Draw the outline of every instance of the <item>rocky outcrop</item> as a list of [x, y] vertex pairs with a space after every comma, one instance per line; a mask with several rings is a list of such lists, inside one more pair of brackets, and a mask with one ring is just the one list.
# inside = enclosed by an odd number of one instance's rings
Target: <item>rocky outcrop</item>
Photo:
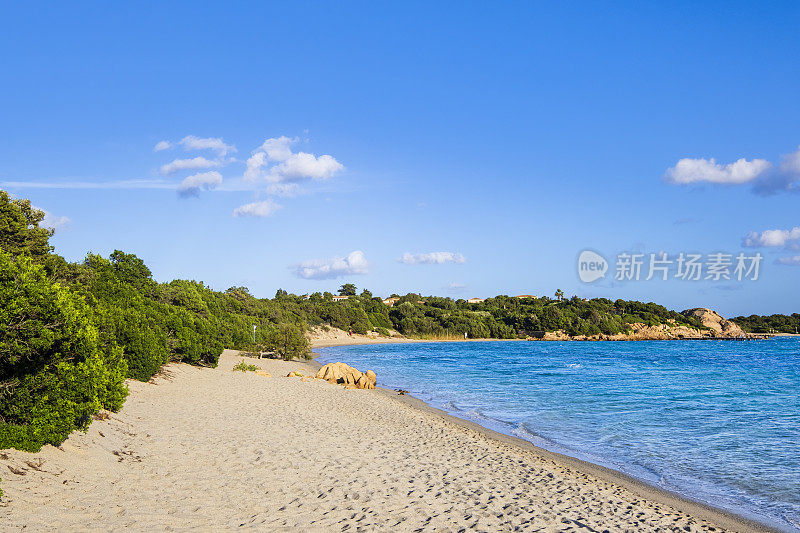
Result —
[[343, 384], [345, 388], [362, 389], [374, 389], [376, 384], [376, 375], [373, 371], [369, 370], [363, 373], [352, 367], [341, 362], [327, 364], [320, 368], [316, 375], [316, 378], [325, 380], [333, 384]]
[[300, 377], [302, 382], [310, 382], [314, 381], [315, 378], [310, 375], [305, 375], [302, 371], [298, 370], [290, 372], [289, 372], [286, 377]]
[[541, 340], [552, 341], [561, 341], [572, 340], [572, 337], [566, 333], [562, 330], [558, 330], [553, 332], [545, 332]]
[[686, 310], [681, 313], [688, 318], [697, 318], [704, 326], [709, 328], [715, 332], [716, 336], [727, 337], [740, 337], [745, 336], [744, 331], [735, 323], [724, 318], [716, 312], [710, 309], [704, 308], [695, 308]]

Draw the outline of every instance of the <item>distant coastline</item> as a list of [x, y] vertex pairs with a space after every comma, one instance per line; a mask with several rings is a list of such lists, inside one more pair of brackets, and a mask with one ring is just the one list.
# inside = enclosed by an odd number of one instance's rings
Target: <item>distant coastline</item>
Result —
[[347, 332], [330, 325], [310, 327], [307, 337], [314, 347], [349, 344], [372, 344], [402, 342], [453, 342], [507, 340], [546, 341], [630, 341], [653, 340], [749, 340], [770, 338], [774, 333], [753, 333], [744, 331], [735, 321], [726, 319], [713, 310], [705, 308], [696, 308], [683, 311], [679, 316], [687, 322], [679, 322], [674, 318], [667, 318], [656, 324], [647, 324], [643, 322], [632, 322], [627, 324], [627, 330], [614, 333], [605, 333], [599, 332], [588, 334], [570, 333], [562, 329], [539, 331], [529, 331], [525, 337], [518, 336], [500, 337], [488, 335], [478, 337], [454, 335], [404, 335], [393, 329], [371, 330], [364, 333]]
[[730, 341], [767, 339], [774, 336], [795, 336], [795, 334], [761, 334], [745, 333], [736, 336], [728, 335], [715, 336], [712, 332], [708, 332], [704, 335], [699, 332], [695, 335], [689, 334], [683, 330], [672, 334], [668, 331], [651, 331], [647, 328], [631, 334], [619, 334], [611, 336], [602, 335], [592, 336], [570, 336], [560, 332], [547, 332], [540, 338], [422, 338], [407, 337], [399, 334], [391, 336], [365, 335], [351, 333], [335, 328], [329, 327], [326, 332], [320, 328], [312, 328], [307, 336], [312, 349], [338, 346], [376, 344], [447, 342], [495, 342], [500, 341], [519, 342], [523, 341], [538, 342], [628, 342], [662, 340], [684, 341], [699, 340], [723, 340]]

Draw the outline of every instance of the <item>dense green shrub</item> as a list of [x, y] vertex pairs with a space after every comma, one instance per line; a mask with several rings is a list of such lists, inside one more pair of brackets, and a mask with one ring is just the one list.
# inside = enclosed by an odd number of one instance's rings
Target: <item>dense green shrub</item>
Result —
[[308, 359], [311, 357], [310, 350], [310, 344], [299, 327], [293, 324], [280, 324], [268, 335], [266, 346], [268, 350], [276, 354], [277, 356], [286, 360], [291, 360], [295, 358], [303, 358]]
[[128, 391], [123, 382], [126, 368], [121, 349], [115, 345], [101, 347], [97, 329], [90, 319], [91, 314], [83, 298], [47, 278], [43, 268], [26, 255], [14, 257], [0, 249], [0, 449], [12, 447], [36, 452], [44, 444], [59, 444], [73, 429], [86, 427], [93, 413], [101, 408], [119, 410]]
[[214, 366], [223, 348], [223, 341], [229, 339], [231, 334], [222, 333], [227, 315], [216, 303], [214, 294], [200, 284], [178, 280], [162, 286], [153, 281], [149, 270], [137, 256], [116, 250], [108, 259], [90, 253], [84, 264], [87, 272], [83, 285], [94, 305], [103, 338], [121, 345], [128, 363], [128, 377], [147, 381], [166, 362], [177, 361]]
[[368, 314], [369, 321], [373, 328], [377, 328], [392, 329], [393, 325], [387, 313], [386, 314], [372, 312]]
[[150, 277], [150, 272], [139, 259], [134, 256], [115, 251], [109, 260], [94, 254], [88, 255], [84, 263], [88, 274], [84, 287], [96, 312], [96, 318], [104, 343], [118, 343], [123, 349], [128, 366], [128, 377], [145, 381], [155, 374], [162, 365], [170, 360], [170, 354], [165, 326], [167, 307], [153, 300], [151, 296], [157, 293], [158, 286]]

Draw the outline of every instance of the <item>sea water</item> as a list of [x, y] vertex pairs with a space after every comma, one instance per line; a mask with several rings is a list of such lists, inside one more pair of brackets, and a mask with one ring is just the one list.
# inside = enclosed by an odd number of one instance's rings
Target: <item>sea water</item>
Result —
[[539, 446], [622, 471], [652, 484], [786, 530], [800, 531], [800, 338], [780, 337], [768, 340], [738, 341], [541, 342], [465, 342], [362, 345], [319, 349], [321, 363], [342, 361], [363, 370], [372, 369], [377, 373], [379, 386], [406, 389], [413, 395], [452, 414], [532, 442]]

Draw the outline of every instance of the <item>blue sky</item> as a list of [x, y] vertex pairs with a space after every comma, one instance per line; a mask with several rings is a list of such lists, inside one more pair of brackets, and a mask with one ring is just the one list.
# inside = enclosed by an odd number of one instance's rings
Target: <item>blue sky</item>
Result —
[[[528, 293], [550, 295], [560, 287], [568, 295], [653, 300], [676, 309], [707, 305], [727, 315], [800, 312], [800, 190], [800, 36], [800, 4], [795, 2], [551, 3], [321, 3], [88, 3], [6, 4], [0, 35], [0, 127], [0, 187], [49, 211], [57, 252], [78, 261], [89, 251], [107, 254], [116, 248], [142, 256], [160, 281], [181, 278], [201, 280], [218, 289], [245, 284], [258, 296], [272, 296], [279, 287], [297, 293], [331, 290], [348, 281], [382, 295], [411, 291], [462, 297]], [[633, 253], [723, 253], [762, 255], [759, 280], [614, 280], [616, 254]], [[606, 277], [588, 285], [578, 279], [576, 259], [584, 248], [599, 252], [611, 263]]]

